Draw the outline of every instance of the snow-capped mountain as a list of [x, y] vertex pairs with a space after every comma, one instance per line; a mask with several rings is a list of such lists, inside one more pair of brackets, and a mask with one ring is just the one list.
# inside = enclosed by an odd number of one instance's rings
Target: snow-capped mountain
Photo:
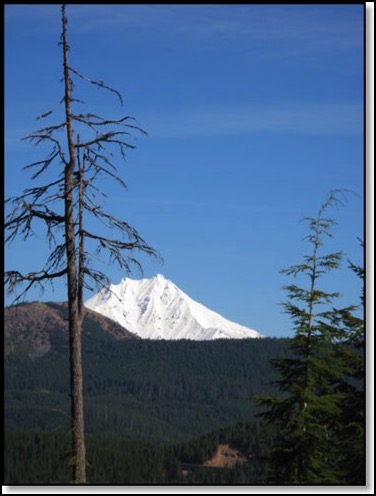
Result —
[[99, 313], [115, 321], [129, 331], [144, 339], [157, 339], [176, 340], [180, 339], [203, 340], [211, 340], [225, 338], [235, 339], [264, 337], [256, 331], [230, 321], [192, 299], [169, 280], [158, 274], [154, 278], [135, 280], [126, 277], [117, 285], [112, 285], [107, 289], [103, 289], [85, 303], [86, 307]]

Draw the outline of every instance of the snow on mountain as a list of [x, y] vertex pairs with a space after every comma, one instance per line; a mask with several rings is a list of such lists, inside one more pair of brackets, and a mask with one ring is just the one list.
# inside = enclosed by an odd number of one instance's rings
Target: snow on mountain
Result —
[[256, 331], [230, 321], [192, 299], [169, 280], [159, 274], [152, 278], [136, 280], [125, 278], [117, 285], [112, 285], [107, 289], [103, 289], [85, 303], [86, 307], [99, 313], [115, 321], [131, 332], [144, 339], [157, 339], [176, 340], [180, 339], [203, 340], [211, 340], [225, 338], [235, 339], [264, 337]]

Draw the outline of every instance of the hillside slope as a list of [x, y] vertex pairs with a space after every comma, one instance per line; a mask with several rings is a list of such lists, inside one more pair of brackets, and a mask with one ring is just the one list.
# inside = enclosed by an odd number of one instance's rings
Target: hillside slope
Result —
[[[122, 332], [121, 337], [125, 336], [123, 329], [110, 327], [108, 332], [104, 331], [101, 319], [87, 314], [83, 336], [83, 360], [86, 427], [89, 433], [123, 434], [134, 438], [161, 441], [168, 441], [193, 437], [240, 421], [253, 419], [255, 408], [249, 397], [255, 394], [272, 393], [270, 359], [286, 355], [287, 347], [284, 340], [266, 338], [257, 339], [201, 341], [159, 341], [135, 339], [118, 339], [114, 328]], [[20, 332], [14, 322], [7, 332], [8, 350], [5, 360], [5, 426], [6, 430], [29, 429], [46, 430], [50, 429], [69, 430], [69, 357], [67, 336], [59, 326], [64, 320], [64, 306], [50, 303], [45, 310], [45, 319], [51, 322], [51, 329], [45, 331], [45, 345], [32, 345], [32, 334], [25, 339], [26, 327]], [[51, 315], [49, 309], [57, 310]], [[34, 336], [40, 335], [34, 330]]]
[[[8, 307], [4, 309], [4, 347], [5, 355], [14, 354], [20, 355], [25, 354], [31, 358], [37, 358], [42, 356], [49, 352], [54, 347], [58, 346], [58, 343], [66, 345], [68, 342], [67, 304], [63, 303], [51, 303], [31, 302]], [[117, 339], [138, 339], [138, 337], [128, 331], [117, 323], [94, 311], [85, 308], [85, 316], [83, 324], [84, 334], [94, 322], [105, 332]]]

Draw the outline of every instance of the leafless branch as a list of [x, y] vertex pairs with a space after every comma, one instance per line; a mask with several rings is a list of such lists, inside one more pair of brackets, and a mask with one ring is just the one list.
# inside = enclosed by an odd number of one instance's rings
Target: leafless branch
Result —
[[[61, 178], [46, 185], [26, 189], [23, 194], [18, 197], [8, 198], [5, 203], [13, 202], [11, 203], [18, 203], [22, 200], [24, 200], [29, 197], [33, 197], [33, 205], [37, 201], [51, 188], [59, 184], [63, 183], [64, 179], [65, 178]], [[43, 203], [46, 204], [53, 201], [60, 196], [55, 193], [43, 199]]]
[[123, 99], [121, 93], [116, 90], [106, 85], [105, 85], [103, 81], [99, 81], [93, 80], [87, 77], [76, 70], [69, 66], [68, 69], [82, 79], [88, 81], [88, 82], [101, 88], [107, 89], [107, 90], [116, 94], [119, 99], [121, 106], [123, 106]]
[[24, 167], [24, 171], [25, 170], [41, 165], [40, 169], [32, 176], [32, 179], [36, 179], [39, 175], [45, 171], [54, 160], [57, 156], [61, 155], [61, 150], [57, 150], [57, 152], [55, 147], [51, 154], [47, 159], [41, 161], [35, 162]]
[[[82, 123], [94, 129], [99, 126], [117, 125], [141, 132], [142, 134], [147, 135], [147, 132], [140, 127], [135, 125], [127, 124], [123, 123], [127, 120], [136, 120], [130, 116], [126, 116], [120, 119], [105, 119], [101, 117], [94, 114], [72, 114], [73, 119]], [[91, 120], [93, 119], [97, 119], [97, 121]]]
[[[5, 239], [5, 243], [13, 241], [18, 234], [22, 234], [25, 241], [33, 232], [31, 226], [33, 219], [38, 218], [45, 221], [47, 229], [47, 237], [51, 240], [53, 239], [52, 228], [64, 222], [64, 217], [57, 214], [50, 210], [46, 205], [40, 204], [30, 204], [22, 200], [21, 200], [10, 214], [6, 217], [4, 225], [5, 231], [10, 231], [10, 234]], [[17, 215], [20, 210], [22, 212]]]
[[[96, 161], [90, 157], [90, 155], [89, 154], [86, 158], [90, 165], [94, 167], [96, 171], [101, 172], [107, 174], [117, 181], [123, 188], [127, 189], [127, 187], [123, 180], [117, 175], [106, 168], [99, 165], [98, 161]], [[106, 163], [108, 163], [113, 167], [107, 160]]]
[[16, 297], [13, 303], [15, 303], [21, 299], [29, 290], [32, 286], [37, 285], [41, 288], [42, 292], [44, 290], [43, 281], [51, 282], [55, 279], [64, 276], [67, 272], [66, 268], [58, 272], [52, 273], [48, 273], [47, 271], [43, 270], [36, 272], [31, 272], [25, 275], [24, 275], [17, 271], [6, 271], [4, 275], [5, 280], [5, 284], [7, 287], [7, 293], [12, 294], [20, 284], [28, 283], [27, 287]]
[[125, 147], [133, 149], [136, 147], [122, 140], [113, 140], [114, 137], [121, 135], [125, 135], [129, 136], [130, 134], [129, 132], [121, 131], [109, 131], [109, 132], [102, 134], [99, 135], [95, 138], [89, 141], [75, 144], [76, 148], [86, 148], [94, 144], [102, 143], [107, 142], [111, 142], [122, 143]]

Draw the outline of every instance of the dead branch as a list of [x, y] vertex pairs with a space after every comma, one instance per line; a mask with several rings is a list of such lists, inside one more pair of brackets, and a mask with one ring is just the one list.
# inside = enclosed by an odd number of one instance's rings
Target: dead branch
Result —
[[82, 79], [88, 81], [88, 82], [101, 88], [107, 89], [107, 90], [116, 94], [119, 99], [121, 106], [123, 106], [123, 99], [121, 93], [109, 86], [105, 85], [103, 81], [99, 81], [93, 80], [87, 77], [76, 70], [69, 66], [68, 65], [68, 69]]
[[7, 287], [7, 293], [10, 294], [14, 292], [17, 286], [23, 283], [27, 282], [29, 283], [25, 289], [16, 297], [13, 303], [15, 303], [21, 299], [29, 290], [32, 286], [37, 285], [41, 288], [42, 292], [44, 290], [43, 281], [51, 282], [55, 279], [61, 277], [66, 274], [67, 270], [66, 268], [58, 272], [52, 273], [48, 273], [45, 269], [37, 272], [31, 272], [25, 275], [24, 275], [17, 271], [6, 271], [4, 274], [5, 285], [9, 286]]

